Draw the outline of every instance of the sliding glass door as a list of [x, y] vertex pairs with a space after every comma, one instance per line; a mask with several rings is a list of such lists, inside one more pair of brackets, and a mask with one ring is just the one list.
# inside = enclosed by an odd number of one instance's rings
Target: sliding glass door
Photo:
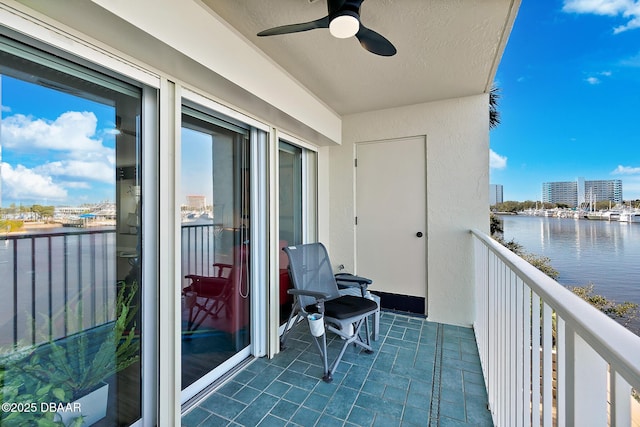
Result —
[[[141, 208], [142, 202], [141, 149], [142, 92], [140, 88], [7, 38], [0, 37], [0, 89], [1, 111], [0, 154], [0, 401], [15, 403], [17, 410], [0, 412], [0, 426], [49, 425], [55, 420], [70, 425], [98, 423], [102, 426], [130, 425], [141, 418], [142, 341], [143, 333], [141, 297], [144, 287], [141, 275]], [[83, 401], [92, 396], [98, 404], [95, 410]]]
[[180, 195], [181, 199], [182, 331], [182, 388], [200, 389], [197, 382], [210, 382], [213, 371], [248, 347], [250, 343], [250, 285], [249, 230], [250, 206], [249, 129], [184, 106], [182, 115], [181, 182]]
[[302, 226], [302, 149], [293, 145], [280, 141], [279, 147], [279, 237], [282, 243], [286, 245], [302, 244], [302, 235], [303, 231]]
[[[279, 246], [282, 247], [310, 242], [315, 240], [316, 174], [316, 153], [312, 151], [290, 143], [280, 140], [279, 145], [278, 165], [279, 199]], [[292, 296], [286, 292], [291, 286], [288, 271], [288, 259], [281, 250], [279, 260], [279, 285], [280, 319], [281, 323], [285, 322], [291, 312], [292, 302]]]

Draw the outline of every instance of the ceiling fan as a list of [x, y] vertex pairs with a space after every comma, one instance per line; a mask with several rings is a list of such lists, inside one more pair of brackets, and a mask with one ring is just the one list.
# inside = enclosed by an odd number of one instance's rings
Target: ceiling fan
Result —
[[354, 36], [358, 39], [362, 47], [372, 53], [383, 56], [393, 56], [397, 51], [393, 44], [383, 36], [376, 32], [364, 26], [360, 21], [360, 7], [364, 0], [327, 0], [328, 15], [322, 18], [308, 22], [281, 26], [265, 30], [257, 34], [259, 36], [268, 36], [286, 34], [299, 32], [322, 28], [328, 28], [333, 36], [339, 38], [348, 38]]

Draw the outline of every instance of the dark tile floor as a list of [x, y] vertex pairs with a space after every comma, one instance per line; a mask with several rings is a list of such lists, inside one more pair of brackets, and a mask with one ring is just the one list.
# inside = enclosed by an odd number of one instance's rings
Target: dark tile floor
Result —
[[[321, 361], [305, 321], [300, 323], [293, 330], [286, 349], [272, 359], [263, 358], [255, 360], [182, 417], [182, 425], [186, 427], [223, 426], [415, 426], [492, 426], [477, 348], [472, 329], [435, 323], [419, 318], [388, 312], [381, 312], [379, 340], [373, 342], [375, 354], [367, 354], [349, 346], [336, 372], [332, 383], [323, 383]], [[330, 349], [337, 353], [340, 339], [334, 337], [330, 343]]]

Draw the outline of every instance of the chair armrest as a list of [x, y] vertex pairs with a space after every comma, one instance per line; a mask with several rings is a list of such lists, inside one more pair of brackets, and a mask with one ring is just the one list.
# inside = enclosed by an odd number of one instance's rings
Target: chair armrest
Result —
[[360, 288], [365, 287], [365, 290], [368, 285], [360, 283], [355, 282], [343, 281], [341, 279], [337, 279], [336, 282], [339, 288], [339, 289], [352, 288]]
[[359, 288], [361, 292], [361, 296], [365, 297], [368, 287], [373, 281], [370, 279], [359, 276], [356, 276], [349, 273], [339, 273], [334, 276], [337, 284], [340, 289], [353, 288]]
[[370, 279], [364, 277], [353, 275], [349, 273], [339, 273], [335, 275], [336, 281], [343, 282], [348, 282], [353, 284], [364, 285], [369, 285], [374, 282]]
[[292, 295], [296, 295], [309, 296], [317, 299], [318, 300], [323, 300], [328, 298], [332, 295], [322, 292], [306, 290], [292, 289], [288, 289], [287, 292], [288, 293]]

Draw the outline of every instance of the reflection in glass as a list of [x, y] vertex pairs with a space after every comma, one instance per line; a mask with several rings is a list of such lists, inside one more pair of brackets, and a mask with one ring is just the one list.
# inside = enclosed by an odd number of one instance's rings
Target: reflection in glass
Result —
[[[303, 243], [302, 204], [302, 149], [280, 140], [279, 147], [279, 234], [280, 248]], [[291, 312], [293, 299], [287, 292], [291, 287], [288, 271], [288, 260], [284, 252], [280, 250], [279, 266], [280, 272], [279, 276], [280, 318], [281, 322], [285, 322]]]
[[[0, 425], [44, 425], [45, 420], [58, 420], [70, 425], [80, 415], [86, 425], [113, 426], [129, 425], [140, 418], [141, 398], [141, 311], [139, 305], [141, 286], [139, 270], [140, 252], [140, 141], [139, 128], [141, 101], [140, 89], [6, 39], [0, 38], [0, 83], [2, 110], [0, 141], [0, 293], [0, 401], [36, 404], [36, 411], [16, 413], [0, 412]], [[82, 412], [56, 413], [56, 404], [67, 405], [94, 394], [98, 395], [99, 407], [95, 410], [83, 403]]]
[[249, 239], [249, 198], [248, 132], [241, 127], [212, 118], [185, 107], [182, 119], [182, 181], [181, 195], [182, 235], [181, 239], [182, 255], [182, 388], [186, 388], [249, 345]]

